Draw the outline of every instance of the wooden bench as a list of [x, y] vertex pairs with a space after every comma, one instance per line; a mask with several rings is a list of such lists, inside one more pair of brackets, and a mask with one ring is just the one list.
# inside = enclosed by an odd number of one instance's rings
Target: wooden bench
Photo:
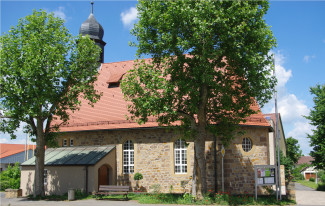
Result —
[[96, 193], [96, 197], [100, 197], [101, 200], [103, 195], [118, 194], [123, 194], [123, 197], [124, 195], [126, 199], [128, 199], [127, 194], [128, 196], [128, 192], [130, 192], [130, 186], [126, 186], [108, 185], [100, 185], [99, 188], [98, 192]]

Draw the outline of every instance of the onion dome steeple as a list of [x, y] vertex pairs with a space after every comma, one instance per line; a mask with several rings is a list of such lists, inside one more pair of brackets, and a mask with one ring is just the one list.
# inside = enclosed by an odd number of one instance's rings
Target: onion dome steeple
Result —
[[103, 63], [104, 55], [104, 47], [106, 44], [103, 40], [104, 31], [102, 26], [98, 23], [93, 14], [93, 1], [91, 1], [91, 13], [86, 21], [83, 22], [79, 30], [79, 34], [80, 34], [83, 36], [89, 35], [90, 39], [94, 40], [96, 45], [98, 45], [102, 50], [100, 60], [101, 63]]

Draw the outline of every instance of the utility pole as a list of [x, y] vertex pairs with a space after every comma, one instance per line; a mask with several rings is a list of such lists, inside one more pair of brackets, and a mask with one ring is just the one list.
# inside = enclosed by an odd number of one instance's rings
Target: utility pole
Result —
[[[279, 188], [279, 194], [278, 199], [282, 200], [281, 187], [281, 169], [280, 164], [281, 166], [280, 159], [280, 152], [279, 141], [280, 137], [279, 126], [279, 115], [277, 105], [277, 92], [276, 90], [274, 94], [275, 102], [275, 106], [276, 124], [276, 130], [277, 148], [277, 152], [278, 156], [277, 160], [278, 160], [276, 165], [277, 165], [278, 172], [277, 170], [278, 176], [277, 174], [278, 180], [278, 184], [277, 184]], [[273, 56], [273, 60], [274, 68], [275, 66], [275, 60]], [[274, 76], [275, 74], [275, 68], [274, 69]], [[276, 160], [275, 161], [276, 163]]]

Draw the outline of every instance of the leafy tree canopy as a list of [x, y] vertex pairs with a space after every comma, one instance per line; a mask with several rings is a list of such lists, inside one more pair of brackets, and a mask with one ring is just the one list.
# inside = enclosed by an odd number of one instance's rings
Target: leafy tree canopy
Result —
[[302, 152], [300, 148], [300, 145], [298, 144], [298, 140], [292, 137], [290, 137], [286, 139], [286, 154], [288, 158], [290, 158], [294, 165], [295, 164], [298, 162], [298, 161], [302, 154]]
[[100, 96], [94, 89], [94, 83], [99, 65], [98, 61], [100, 50], [89, 37], [73, 37], [65, 27], [63, 19], [55, 18], [52, 14], [48, 14], [44, 11], [35, 11], [34, 9], [33, 14], [21, 19], [16, 27], [12, 27], [7, 34], [3, 34], [0, 38], [0, 69], [1, 73], [0, 78], [0, 94], [1, 110], [3, 110], [3, 116], [8, 118], [1, 121], [1, 131], [11, 134], [12, 138], [15, 138], [15, 132], [22, 122], [26, 122], [25, 132], [29, 131], [36, 136], [36, 170], [35, 174], [36, 186], [36, 195], [44, 195], [43, 177], [44, 161], [44, 147], [51, 131], [50, 125], [54, 116], [63, 120], [63, 122], [68, 120], [68, 109], [72, 111], [76, 110], [80, 105], [79, 97], [87, 99], [91, 104], [97, 101]]
[[203, 193], [206, 193], [204, 145], [208, 131], [223, 137], [223, 143], [228, 144], [236, 125], [254, 112], [250, 106], [255, 103], [255, 99], [262, 105], [270, 99], [275, 85], [275, 79], [271, 75], [273, 68], [269, 51], [276, 44], [272, 33], [263, 18], [267, 11], [269, 6], [267, 1], [154, 1], [140, 0], [137, 6], [139, 21], [132, 30], [132, 34], [136, 36], [138, 42], [132, 44], [138, 48], [136, 57], [140, 58], [146, 55], [152, 56], [151, 60], [137, 60], [135, 67], [125, 77], [122, 83], [122, 90], [126, 99], [132, 102], [129, 108], [132, 117], [141, 123], [146, 122], [149, 116], [155, 116], [162, 125], [170, 125], [174, 122], [180, 121], [185, 131], [189, 133], [194, 138], [195, 150], [195, 156], [199, 166]]
[[310, 154], [314, 158], [313, 165], [314, 165], [319, 169], [325, 169], [325, 84], [323, 85], [316, 85], [315, 87], [311, 87], [310, 90], [311, 94], [316, 95], [313, 99], [315, 106], [311, 110], [309, 116], [305, 117], [311, 121], [311, 125], [315, 126], [315, 129], [313, 130], [313, 134], [307, 136], [310, 140], [310, 144], [313, 148], [313, 149]]

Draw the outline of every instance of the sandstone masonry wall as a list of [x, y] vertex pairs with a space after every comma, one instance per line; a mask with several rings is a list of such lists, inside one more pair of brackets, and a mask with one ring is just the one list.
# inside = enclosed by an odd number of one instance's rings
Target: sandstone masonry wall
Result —
[[[175, 174], [174, 169], [174, 142], [178, 139], [182, 138], [182, 136], [162, 128], [156, 129], [138, 129], [116, 130], [100, 131], [68, 132], [63, 134], [58, 137], [58, 142], [61, 147], [63, 139], [74, 140], [74, 146], [95, 145], [105, 145], [112, 144], [116, 145], [116, 184], [121, 185], [130, 185], [135, 190], [137, 182], [133, 180], [134, 174], [123, 174], [122, 165], [122, 145], [125, 141], [130, 140], [134, 143], [134, 154], [135, 158], [134, 167], [134, 173], [139, 172], [143, 174], [143, 179], [138, 182], [143, 191], [151, 191], [151, 185], [159, 184], [162, 192], [170, 192], [171, 185], [173, 189], [172, 192], [191, 192], [191, 185], [194, 151], [193, 142], [189, 141], [187, 152], [188, 169], [186, 174]], [[259, 165], [268, 164], [269, 159], [268, 142], [268, 129], [260, 127], [241, 127], [245, 134], [234, 139], [226, 150], [224, 161], [225, 185], [225, 190], [234, 194], [238, 194], [246, 192], [252, 194], [254, 191], [254, 165]], [[214, 190], [215, 186], [214, 167], [213, 137], [211, 135], [206, 142], [206, 149], [208, 190]], [[218, 150], [217, 159], [217, 174], [218, 190], [221, 190], [221, 158], [220, 151], [222, 142], [217, 140], [217, 146]], [[244, 152], [241, 146], [243, 137], [249, 137], [253, 143], [252, 151]], [[181, 182], [186, 184], [183, 188]]]

